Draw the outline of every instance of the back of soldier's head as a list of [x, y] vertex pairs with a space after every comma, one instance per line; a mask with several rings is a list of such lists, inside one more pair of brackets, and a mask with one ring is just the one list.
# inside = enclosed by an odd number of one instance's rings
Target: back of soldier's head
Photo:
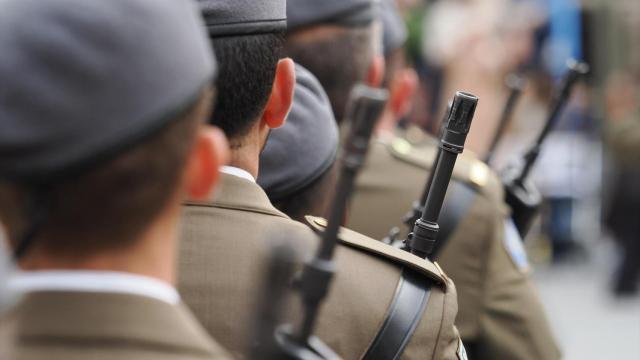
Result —
[[378, 0], [331, 0], [327, 1], [307, 0], [289, 0], [287, 9], [288, 25], [285, 54], [308, 69], [318, 78], [329, 95], [337, 120], [341, 122], [350, 91], [357, 82], [366, 80], [375, 57], [379, 50], [379, 40], [375, 21], [378, 15]]
[[212, 92], [210, 85], [216, 70], [215, 60], [207, 43], [198, 9], [187, 0], [131, 0], [109, 1], [55, 0], [43, 2], [35, 0], [7, 0], [0, 15], [0, 74], [3, 84], [0, 94], [0, 219], [6, 226], [14, 252], [20, 240], [30, 237], [35, 241], [33, 252], [71, 258], [106, 250], [122, 249], [133, 244], [155, 218], [180, 196], [177, 187], [197, 131], [207, 115]]
[[383, 37], [383, 51], [385, 59], [385, 74], [383, 84], [384, 87], [388, 87], [400, 70], [406, 66], [405, 44], [408, 37], [408, 32], [404, 20], [401, 16], [394, 0], [381, 0], [381, 10], [380, 15]]
[[215, 108], [209, 123], [221, 127], [233, 145], [247, 133], [249, 129], [257, 123], [264, 111], [272, 90], [278, 62], [281, 57], [283, 38], [286, 26], [286, 2], [281, 0], [262, 3], [254, 0], [198, 0], [208, 29], [211, 44], [215, 50], [220, 66], [220, 74], [217, 80], [218, 96]]
[[339, 138], [337, 125], [327, 95], [317, 79], [309, 71], [298, 65], [296, 69], [296, 84], [292, 109], [284, 126], [273, 131], [260, 157], [260, 172], [257, 180], [277, 208], [296, 220], [303, 221], [305, 215], [327, 216], [326, 211], [329, 207], [330, 194], [334, 188], [337, 181], [337, 168], [334, 164], [336, 158]]

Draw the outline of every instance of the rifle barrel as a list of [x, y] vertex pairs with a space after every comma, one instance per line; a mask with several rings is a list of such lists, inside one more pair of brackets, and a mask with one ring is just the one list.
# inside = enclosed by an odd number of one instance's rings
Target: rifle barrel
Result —
[[437, 224], [439, 216], [457, 157], [464, 150], [464, 146], [479, 99], [473, 95], [461, 92], [457, 92], [454, 98], [453, 104], [449, 113], [449, 117], [441, 137], [439, 157], [436, 162], [436, 166], [433, 170], [433, 182], [430, 186], [424, 208], [420, 219], [415, 222], [412, 235], [408, 242], [413, 254], [425, 258], [432, 253], [439, 229]]
[[336, 247], [339, 229], [343, 221], [349, 197], [352, 191], [355, 178], [365, 160], [374, 127], [386, 104], [389, 94], [386, 90], [372, 88], [364, 85], [358, 85], [353, 89], [347, 112], [347, 120], [351, 125], [351, 131], [341, 156], [342, 168], [326, 229], [314, 258], [305, 265], [301, 280], [301, 288], [305, 310], [304, 318], [295, 336], [298, 342], [306, 344], [314, 329], [322, 300], [326, 297], [334, 271], [332, 259]]
[[526, 85], [526, 81], [519, 74], [510, 74], [506, 80], [506, 85], [509, 90], [509, 94], [499, 120], [497, 128], [484, 161], [489, 164], [493, 158], [497, 146], [504, 135], [504, 133], [511, 119], [517, 103]]
[[546, 122], [535, 143], [529, 150], [524, 157], [525, 161], [521, 174], [517, 179], [517, 183], [522, 184], [527, 178], [538, 157], [543, 143], [551, 131], [558, 119], [559, 115], [569, 99], [574, 86], [580, 78], [589, 72], [589, 67], [586, 63], [569, 60], [567, 64], [569, 69], [563, 81], [559, 91], [555, 94], [550, 108], [550, 112]]

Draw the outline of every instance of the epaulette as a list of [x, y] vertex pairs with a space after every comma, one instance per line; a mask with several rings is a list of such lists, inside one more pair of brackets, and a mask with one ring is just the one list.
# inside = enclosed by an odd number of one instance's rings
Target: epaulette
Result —
[[[338, 239], [341, 244], [381, 257], [394, 263], [404, 265], [433, 280], [441, 286], [446, 288], [447, 280], [447, 276], [437, 263], [432, 262], [426, 259], [423, 259], [403, 250], [388, 245], [346, 228], [341, 227], [339, 233]], [[318, 233], [322, 233], [326, 227], [327, 221], [323, 218], [311, 216], [306, 216], [305, 218], [310, 227]]]
[[[452, 175], [453, 179], [469, 185], [478, 192], [486, 195], [491, 198], [498, 200], [503, 197], [500, 181], [486, 164], [478, 159], [475, 155], [470, 152], [466, 151], [459, 157]], [[393, 140], [386, 142], [387, 148], [393, 157], [401, 161], [408, 163], [426, 170], [432, 170], [433, 162], [437, 153], [437, 145], [433, 145], [415, 146], [405, 139], [401, 137], [396, 137]]]

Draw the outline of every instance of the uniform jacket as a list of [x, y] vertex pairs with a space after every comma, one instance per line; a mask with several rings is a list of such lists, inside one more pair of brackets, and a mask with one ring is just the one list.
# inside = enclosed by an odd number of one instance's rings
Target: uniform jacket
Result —
[[[272, 235], [294, 239], [304, 253], [311, 254], [317, 243], [317, 235], [308, 227], [292, 220], [272, 206], [263, 190], [253, 182], [222, 173], [221, 189], [213, 201], [187, 203], [184, 210], [178, 287], [185, 301], [210, 333], [236, 356], [241, 357], [248, 346], [246, 339], [251, 329], [251, 316], [260, 290], [266, 256], [265, 248]], [[400, 275], [400, 268], [396, 263], [347, 246], [339, 246], [336, 251], [337, 272], [333, 281], [329, 297], [322, 307], [316, 334], [344, 359], [360, 359], [379, 329], [395, 291]], [[425, 312], [415, 334], [403, 355], [402, 359], [457, 359], [459, 340], [458, 332], [453, 324], [457, 310], [455, 286], [445, 277], [444, 287], [434, 286]], [[288, 314], [293, 319], [301, 319], [296, 297], [292, 296]]]
[[15, 333], [15, 339], [9, 339], [8, 343], [13, 343], [10, 360], [86, 360], [128, 359], [145, 360], [179, 360], [230, 359], [220, 347], [214, 343], [184, 306], [173, 306], [158, 300], [135, 295], [124, 294], [69, 292], [47, 292], [28, 293], [3, 322], [0, 331], [3, 336], [9, 336], [11, 328]]
[[[482, 170], [484, 165], [467, 156], [460, 156], [454, 171], [454, 181], [465, 181], [476, 187], [477, 193], [464, 217], [438, 256], [438, 261], [455, 283], [459, 294], [459, 312], [456, 323], [465, 344], [477, 351], [476, 359], [558, 359], [560, 354], [546, 318], [545, 313], [525, 269], [515, 263], [507, 250], [504, 229], [508, 213], [503, 201], [503, 191], [499, 182], [489, 170]], [[355, 230], [381, 240], [393, 226], [406, 229], [401, 220], [413, 201], [419, 198], [423, 190], [435, 152], [435, 146], [429, 146], [429, 151], [418, 151], [401, 138], [395, 144], [390, 141], [373, 141], [368, 159], [357, 180], [350, 208], [348, 225]]]

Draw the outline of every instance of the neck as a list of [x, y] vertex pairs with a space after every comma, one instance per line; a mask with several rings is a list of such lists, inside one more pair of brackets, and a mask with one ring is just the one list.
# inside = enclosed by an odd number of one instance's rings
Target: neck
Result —
[[257, 178], [259, 169], [259, 159], [263, 146], [264, 141], [259, 138], [259, 134], [255, 132], [252, 132], [241, 139], [231, 141], [231, 148], [229, 165], [245, 170], [251, 174], [255, 178]]
[[21, 261], [20, 265], [23, 270], [33, 271], [52, 270], [70, 270], [113, 271], [130, 273], [150, 277], [171, 284], [175, 284], [176, 276], [175, 272], [177, 251], [178, 208], [176, 206], [175, 215], [171, 220], [158, 221], [144, 231], [137, 239], [134, 244], [122, 248], [105, 250], [94, 254], [65, 254], [53, 256], [39, 248], [34, 248], [31, 254]]

